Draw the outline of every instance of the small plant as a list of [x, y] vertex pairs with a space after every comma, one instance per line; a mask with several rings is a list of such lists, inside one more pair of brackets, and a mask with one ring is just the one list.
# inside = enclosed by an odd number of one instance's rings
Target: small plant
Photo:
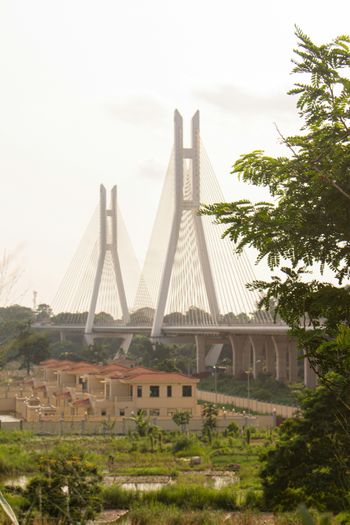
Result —
[[203, 434], [205, 434], [209, 435], [209, 432], [212, 436], [212, 432], [216, 429], [217, 418], [218, 414], [218, 408], [212, 403], [207, 403], [205, 404], [204, 404], [202, 409], [203, 425]]
[[177, 411], [173, 414], [172, 419], [176, 425], [180, 427], [181, 431], [184, 432], [188, 429], [188, 425], [190, 420], [192, 416], [190, 412], [186, 411]]

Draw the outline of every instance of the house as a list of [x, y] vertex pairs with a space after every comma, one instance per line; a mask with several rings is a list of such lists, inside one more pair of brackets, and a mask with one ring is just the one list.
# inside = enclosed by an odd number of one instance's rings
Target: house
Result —
[[106, 365], [100, 365], [83, 362], [63, 361], [51, 359], [41, 363], [38, 367], [30, 385], [32, 394], [28, 395], [28, 383], [26, 387], [27, 396], [17, 395], [16, 404], [16, 410], [24, 419], [39, 420], [43, 417], [48, 417], [58, 419], [83, 419], [90, 416], [119, 418], [128, 417], [142, 409], [150, 417], [159, 417], [170, 418], [178, 410], [185, 410], [194, 415], [199, 413], [196, 390], [198, 379], [187, 376], [180, 373], [170, 373], [139, 366], [130, 366], [116, 362]]

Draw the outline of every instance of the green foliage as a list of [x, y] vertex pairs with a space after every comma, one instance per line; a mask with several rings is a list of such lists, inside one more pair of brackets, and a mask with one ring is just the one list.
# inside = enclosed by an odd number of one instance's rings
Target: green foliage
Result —
[[[24, 444], [8, 441], [7, 443], [1, 445], [0, 452], [0, 475], [10, 475], [25, 472], [29, 472], [35, 467], [36, 454], [30, 454]], [[11, 435], [11, 432], [8, 433]]]
[[156, 503], [149, 506], [139, 505], [133, 507], [128, 516], [131, 525], [220, 525], [224, 523], [227, 516], [223, 513], [204, 511], [184, 511], [176, 507], [171, 507], [157, 503]]
[[24, 494], [33, 507], [45, 515], [59, 519], [62, 524], [79, 523], [83, 524], [92, 519], [101, 508], [100, 485], [101, 478], [95, 465], [87, 460], [82, 452], [77, 451], [59, 455], [54, 453], [43, 456], [39, 466], [39, 474], [31, 479]]
[[131, 344], [128, 354], [130, 358], [135, 360], [140, 364], [144, 366], [170, 372], [180, 372], [186, 374], [190, 374], [196, 367], [195, 347], [193, 344], [189, 345], [168, 345], [160, 344], [152, 345], [150, 339], [144, 336], [135, 336]]
[[12, 306], [0, 308], [0, 364], [3, 365], [17, 357], [17, 352], [11, 347], [12, 340], [16, 338], [24, 330], [29, 326], [33, 319], [33, 313], [31, 309], [17, 305], [12, 305]]
[[[322, 511], [328, 510], [335, 511], [345, 510], [349, 506], [350, 480], [348, 473], [350, 468], [350, 457], [347, 452], [348, 434], [350, 426], [350, 417], [346, 420], [337, 400], [332, 391], [324, 387], [319, 387], [316, 391], [308, 393], [301, 402], [301, 415], [297, 418], [288, 420], [281, 426], [276, 445], [272, 447], [262, 454], [264, 465], [262, 476], [265, 499], [265, 505], [270, 508], [291, 510], [299, 503], [305, 503]], [[346, 401], [350, 402], [350, 395], [348, 391]]]
[[146, 414], [146, 413], [143, 409], [139, 409], [137, 413], [132, 415], [129, 419], [134, 422], [136, 427], [137, 434], [141, 437], [146, 436], [149, 431], [151, 426], [150, 423], [150, 419]]
[[[251, 398], [281, 404], [294, 405], [298, 402], [295, 394], [291, 387], [286, 384], [276, 380], [269, 374], [264, 373], [260, 373], [256, 379], [250, 377], [250, 388]], [[227, 376], [217, 377], [217, 392], [223, 393], [229, 395], [243, 397], [247, 397], [247, 374], [242, 379], [238, 379]], [[199, 389], [215, 392], [215, 382], [213, 377], [210, 376], [205, 378], [200, 379], [199, 385]]]
[[217, 417], [218, 415], [219, 409], [212, 403], [205, 403], [202, 408], [203, 428], [203, 433], [206, 434], [211, 434], [216, 428]]
[[[293, 73], [307, 74], [308, 84], [297, 83], [290, 93], [299, 96], [297, 104], [300, 116], [304, 119], [303, 134], [286, 138], [281, 137], [283, 143], [288, 149], [290, 156], [274, 158], [264, 155], [262, 151], [255, 151], [241, 157], [234, 165], [234, 171], [245, 181], [258, 186], [267, 186], [272, 196], [276, 198], [276, 204], [261, 202], [255, 205], [246, 200], [229, 204], [224, 203], [207, 207], [207, 211], [216, 215], [219, 222], [229, 225], [226, 233], [237, 245], [238, 252], [246, 245], [253, 245], [259, 252], [259, 258], [267, 257], [271, 269], [279, 266], [282, 258], [290, 260], [294, 267], [301, 262], [308, 266], [315, 262], [328, 265], [340, 280], [349, 274], [348, 226], [350, 185], [349, 180], [350, 155], [349, 150], [349, 114], [350, 82], [347, 77], [350, 64], [349, 37], [339, 37], [329, 44], [317, 46], [297, 28], [298, 47], [295, 51], [297, 56]], [[340, 74], [345, 68], [345, 75]]]
[[231, 486], [220, 489], [216, 489], [197, 484], [183, 483], [174, 485], [168, 485], [158, 490], [144, 493], [125, 490], [118, 486], [106, 487], [103, 491], [104, 506], [107, 508], [129, 508], [137, 502], [144, 504], [159, 503], [169, 506], [175, 506], [184, 509], [202, 509], [209, 508], [213, 509], [232, 510], [237, 508], [235, 498], [235, 494]]
[[297, 27], [298, 46], [295, 55], [293, 72], [306, 78], [305, 83], [297, 82], [289, 94], [298, 96], [297, 106], [303, 122], [300, 134], [285, 138], [280, 131], [281, 142], [287, 149], [289, 155], [273, 158], [258, 150], [243, 156], [234, 163], [233, 172], [245, 181], [254, 185], [267, 187], [274, 199], [274, 203], [262, 202], [254, 204], [248, 201], [215, 204], [204, 209], [204, 213], [214, 214], [218, 222], [228, 226], [225, 235], [234, 241], [236, 251], [240, 253], [245, 246], [253, 246], [258, 252], [258, 260], [266, 259], [271, 270], [280, 269], [280, 273], [269, 282], [257, 281], [249, 285], [263, 294], [259, 307], [273, 310], [275, 316], [280, 316], [292, 329], [292, 334], [306, 354], [319, 378], [320, 388], [302, 400], [300, 417], [283, 425], [277, 442], [265, 456], [265, 467], [262, 473], [266, 504], [276, 508], [294, 508], [300, 502], [322, 509], [340, 510], [349, 505], [350, 400], [350, 288], [337, 286], [316, 280], [306, 281], [305, 276], [317, 263], [323, 271], [327, 266], [340, 285], [350, 274], [350, 238], [349, 234], [350, 204], [350, 63], [349, 36], [340, 36], [328, 44], [317, 45]]
[[226, 430], [228, 435], [237, 436], [239, 435], [239, 431], [240, 431], [239, 427], [235, 422], [231, 422], [228, 426]]
[[183, 435], [176, 439], [172, 447], [173, 453], [180, 457], [202, 456], [205, 453], [203, 445], [197, 437], [193, 436], [185, 436]]
[[27, 369], [28, 375], [32, 364], [37, 364], [48, 358], [50, 354], [49, 349], [49, 341], [46, 334], [31, 331], [30, 326], [26, 326], [10, 344], [10, 349], [15, 352], [23, 361], [23, 366]]
[[172, 419], [176, 425], [178, 425], [181, 429], [184, 433], [187, 427], [188, 429], [188, 425], [192, 415], [190, 412], [186, 411], [178, 411], [178, 410], [173, 414]]

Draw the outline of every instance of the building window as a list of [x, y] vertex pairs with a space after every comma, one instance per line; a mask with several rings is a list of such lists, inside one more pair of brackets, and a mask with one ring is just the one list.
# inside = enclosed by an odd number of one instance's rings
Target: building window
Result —
[[158, 409], [150, 409], [149, 411], [149, 415], [152, 416], [159, 416], [160, 414], [160, 410]]
[[151, 387], [150, 385], [150, 397], [159, 397], [159, 387], [157, 384], [156, 386], [152, 385]]
[[172, 397], [172, 387], [173, 386], [169, 385], [167, 387], [167, 397]]
[[140, 398], [142, 397], [142, 386], [137, 386], [137, 397]]
[[182, 388], [182, 393], [183, 397], [192, 397], [192, 386], [190, 385], [183, 385]]
[[119, 412], [120, 417], [121, 416], [125, 416], [125, 409], [120, 409]]
[[101, 416], [106, 416], [106, 410], [101, 410]]

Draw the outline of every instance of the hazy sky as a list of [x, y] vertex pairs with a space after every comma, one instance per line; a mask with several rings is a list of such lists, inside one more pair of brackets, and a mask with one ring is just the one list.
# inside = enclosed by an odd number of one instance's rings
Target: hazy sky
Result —
[[239, 1], [231, 0], [134, 0], [129, 2], [118, 0], [0, 0], [0, 167], [1, 181], [0, 222], [1, 226], [0, 253], [22, 246], [16, 263], [24, 269], [17, 291], [23, 297], [22, 302], [31, 305], [32, 291], [37, 289], [39, 302], [50, 302], [62, 278], [97, 202], [99, 184], [118, 185], [119, 203], [139, 260], [143, 259], [149, 238], [173, 139], [173, 111], [177, 107], [183, 115], [186, 128], [195, 109], [201, 111], [201, 135], [226, 198], [261, 198], [256, 189], [239, 184], [229, 173], [233, 161], [242, 153], [261, 147], [274, 155], [282, 152], [274, 126], [275, 121], [286, 134], [296, 131], [299, 124], [293, 99], [285, 94], [295, 79], [290, 75], [292, 50], [296, 43], [294, 24], [298, 25], [317, 42], [326, 42], [341, 34], [350, 33], [350, 0]]

